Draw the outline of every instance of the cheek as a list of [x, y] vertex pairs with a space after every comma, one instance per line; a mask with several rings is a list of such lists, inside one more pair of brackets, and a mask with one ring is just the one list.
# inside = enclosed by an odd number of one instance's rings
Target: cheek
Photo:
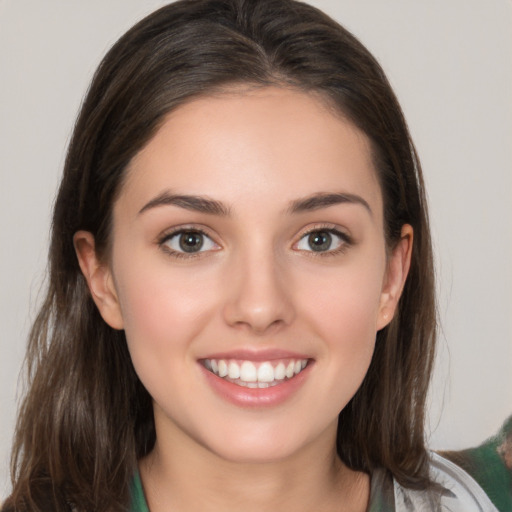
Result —
[[384, 264], [376, 264], [370, 265], [362, 261], [357, 265], [351, 265], [333, 272], [318, 272], [302, 285], [302, 289], [297, 295], [303, 298], [302, 309], [312, 320], [323, 334], [322, 338], [329, 340], [337, 345], [359, 345], [365, 338], [374, 339], [377, 331], [377, 323], [381, 297]]
[[375, 346], [384, 264], [354, 265], [335, 272], [317, 273], [309, 284], [309, 295], [304, 288], [299, 294], [305, 298], [301, 304], [302, 316], [307, 319], [308, 327], [313, 330], [318, 338], [324, 340], [320, 357], [327, 363], [323, 366], [327, 383], [326, 394], [332, 397], [337, 397], [333, 402], [337, 413], [347, 404], [362, 383], [371, 361]]
[[169, 265], [140, 265], [130, 265], [129, 272], [124, 272], [120, 264], [116, 283], [128, 344], [134, 360], [144, 357], [157, 359], [171, 352], [178, 352], [191, 341], [213, 314], [212, 291], [214, 287], [209, 277], [200, 272], [193, 273], [174, 268]]
[[355, 295], [345, 294], [341, 292], [337, 293], [316, 302], [316, 308], [318, 313], [316, 326], [320, 335], [325, 342], [330, 360], [330, 367], [340, 380], [353, 382], [357, 389], [367, 370], [373, 354], [376, 336], [376, 322], [378, 310], [378, 301], [375, 296], [360, 294]]

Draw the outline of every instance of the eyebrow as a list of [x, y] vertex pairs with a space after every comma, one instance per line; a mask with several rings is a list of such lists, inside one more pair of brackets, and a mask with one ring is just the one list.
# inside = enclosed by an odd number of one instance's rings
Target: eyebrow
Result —
[[[144, 205], [139, 212], [139, 215], [146, 211], [157, 207], [169, 205], [177, 206], [185, 209], [202, 213], [226, 217], [231, 215], [230, 208], [218, 201], [202, 196], [173, 194], [168, 191], [165, 191], [154, 198]], [[291, 214], [317, 210], [339, 204], [357, 204], [361, 205], [372, 215], [374, 215], [367, 201], [360, 196], [348, 193], [316, 193], [307, 197], [295, 200], [291, 202], [287, 210]]]
[[146, 211], [160, 206], [173, 205], [189, 210], [212, 215], [225, 216], [230, 216], [230, 210], [225, 205], [218, 201], [201, 196], [173, 194], [167, 191], [165, 191], [144, 205], [139, 212], [139, 215]]
[[320, 209], [339, 204], [357, 204], [362, 205], [372, 216], [373, 214], [370, 206], [366, 200], [360, 196], [348, 193], [318, 193], [310, 196], [293, 201], [292, 202], [289, 208], [289, 213], [297, 213], [311, 211]]

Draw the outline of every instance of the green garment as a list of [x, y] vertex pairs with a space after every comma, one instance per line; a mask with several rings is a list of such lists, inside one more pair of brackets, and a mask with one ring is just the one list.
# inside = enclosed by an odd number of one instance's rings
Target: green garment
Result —
[[139, 473], [137, 472], [133, 480], [132, 485], [132, 502], [130, 508], [130, 512], [149, 512], [149, 511], [144, 495], [141, 482]]
[[[469, 499], [475, 499], [474, 505], [470, 505], [471, 510], [496, 510], [500, 512], [512, 512], [512, 416], [505, 423], [499, 434], [475, 448], [456, 452], [446, 452], [441, 455], [431, 453], [431, 477], [447, 491], [440, 494], [432, 494], [427, 491], [413, 491], [402, 487], [394, 480], [389, 472], [383, 469], [376, 471], [372, 474], [370, 500], [367, 512], [409, 512], [417, 510], [429, 510], [446, 509], [456, 511], [465, 511]], [[132, 500], [130, 512], [149, 512], [138, 472], [132, 481]], [[441, 507], [431, 505], [433, 498]]]
[[[393, 491], [392, 477], [386, 472], [379, 472], [378, 478], [372, 478], [371, 491], [371, 502], [368, 508], [368, 512], [395, 512], [394, 499], [391, 495]], [[149, 512], [142, 486], [139, 473], [137, 471], [132, 483], [132, 502], [130, 508], [130, 512]], [[386, 485], [382, 485], [384, 480], [387, 480]]]
[[[495, 436], [490, 438], [478, 447], [455, 452], [446, 452], [441, 454], [462, 468], [474, 478], [500, 512], [512, 512], [512, 415], [504, 424], [499, 433]], [[506, 461], [507, 456], [508, 467]]]

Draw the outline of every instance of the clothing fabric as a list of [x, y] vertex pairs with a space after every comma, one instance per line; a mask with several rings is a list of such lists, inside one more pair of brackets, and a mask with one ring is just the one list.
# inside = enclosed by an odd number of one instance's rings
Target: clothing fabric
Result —
[[[489, 439], [477, 448], [456, 452], [430, 453], [430, 474], [432, 481], [438, 485], [439, 489], [422, 491], [409, 489], [400, 485], [386, 469], [375, 470], [371, 477], [371, 486], [368, 512], [512, 512], [512, 416], [505, 423], [498, 435]], [[130, 512], [149, 512], [138, 472], [132, 482], [132, 503]]]
[[499, 512], [480, 486], [468, 473], [449, 460], [435, 453], [431, 453], [430, 474], [432, 481], [440, 485], [441, 489], [420, 491], [409, 489], [402, 486], [385, 470], [378, 470], [372, 475], [370, 501], [368, 512], [425, 512], [429, 511], [450, 512]]
[[132, 483], [132, 501], [130, 509], [130, 512], [149, 512], [142, 486], [139, 473], [137, 472]]
[[477, 447], [456, 452], [443, 452], [443, 456], [462, 468], [475, 479], [491, 500], [499, 511], [512, 512], [512, 415], [505, 423], [498, 434]]
[[[378, 470], [372, 474], [370, 500], [368, 512], [421, 512], [425, 511], [468, 512], [499, 512], [484, 491], [468, 473], [454, 463], [432, 452], [430, 468], [432, 480], [440, 485], [445, 490], [441, 491], [418, 491], [405, 488], [396, 482], [386, 470]], [[139, 475], [136, 474], [133, 484], [133, 494], [131, 512], [150, 512], [145, 500]]]

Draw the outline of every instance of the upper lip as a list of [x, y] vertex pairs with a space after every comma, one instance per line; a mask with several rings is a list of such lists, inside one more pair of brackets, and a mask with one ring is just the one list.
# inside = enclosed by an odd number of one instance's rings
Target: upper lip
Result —
[[287, 350], [279, 349], [238, 349], [234, 350], [213, 353], [199, 359], [213, 359], [217, 360], [222, 359], [245, 360], [257, 362], [260, 361], [269, 361], [283, 359], [297, 359], [301, 360], [306, 359], [310, 359], [311, 357], [305, 354]]

